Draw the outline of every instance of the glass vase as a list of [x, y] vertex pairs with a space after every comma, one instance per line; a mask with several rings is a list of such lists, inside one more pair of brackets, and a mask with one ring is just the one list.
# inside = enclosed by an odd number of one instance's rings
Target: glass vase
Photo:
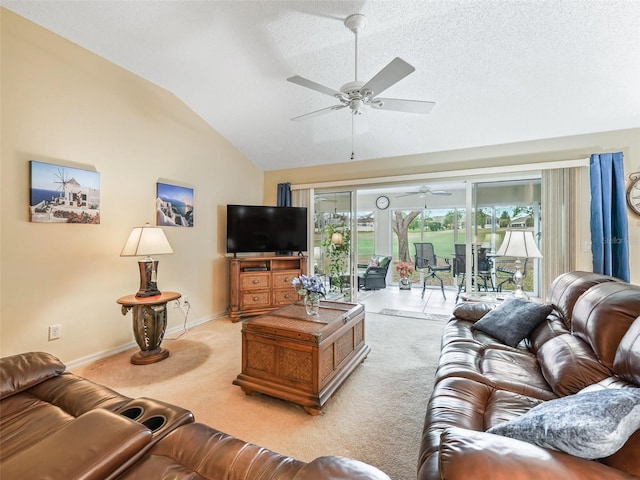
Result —
[[408, 277], [401, 277], [399, 284], [399, 288], [402, 290], [410, 290], [411, 288], [411, 282]]
[[318, 315], [320, 303], [320, 298], [319, 294], [315, 293], [307, 293], [304, 298], [304, 302], [306, 313], [310, 316], [314, 316]]

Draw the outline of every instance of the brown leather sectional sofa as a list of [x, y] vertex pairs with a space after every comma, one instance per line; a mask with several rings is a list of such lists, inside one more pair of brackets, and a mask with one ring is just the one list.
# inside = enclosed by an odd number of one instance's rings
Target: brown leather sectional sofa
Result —
[[341, 457], [321, 457], [306, 463], [239, 440], [205, 425], [195, 423], [192, 413], [179, 407], [148, 398], [132, 399], [66, 371], [64, 364], [48, 353], [32, 352], [0, 359], [0, 479], [7, 480], [139, 479], [206, 480], [244, 479], [249, 480], [335, 480], [344, 479], [389, 480], [388, 476], [371, 466], [358, 461]]
[[[537, 405], [553, 405], [582, 397], [577, 393], [610, 389], [637, 389], [640, 385], [640, 287], [621, 282], [613, 278], [588, 272], [570, 272], [557, 278], [550, 288], [546, 302], [552, 305], [551, 313], [521, 342], [512, 347], [473, 326], [496, 305], [464, 303], [458, 305], [445, 330], [434, 389], [427, 408], [418, 465], [418, 480], [489, 479], [493, 480], [552, 479], [624, 479], [640, 477], [640, 431], [635, 431], [620, 450], [605, 458], [587, 459], [513, 438], [486, 432], [493, 427], [521, 419]], [[637, 395], [639, 390], [606, 393]], [[572, 413], [561, 419], [571, 422]]]

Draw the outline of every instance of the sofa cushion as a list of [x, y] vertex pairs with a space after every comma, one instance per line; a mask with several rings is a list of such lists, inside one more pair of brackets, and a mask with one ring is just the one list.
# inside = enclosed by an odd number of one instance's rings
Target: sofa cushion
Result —
[[586, 343], [570, 334], [562, 334], [548, 341], [538, 350], [537, 355], [542, 373], [547, 382], [558, 396], [564, 396], [576, 393], [586, 387], [611, 376], [611, 371], [599, 362], [591, 348]]
[[489, 312], [474, 324], [473, 328], [483, 331], [502, 341], [506, 344], [515, 348], [522, 340], [528, 336], [531, 331], [549, 315], [552, 309], [552, 305], [542, 305], [509, 296], [505, 301]]
[[31, 352], [0, 358], [0, 400], [14, 394], [25, 390], [41, 382], [64, 372], [66, 368], [64, 364], [58, 359], [50, 354], [42, 352]]
[[631, 383], [640, 384], [640, 317], [638, 317], [625, 334], [620, 342], [614, 358], [613, 370], [619, 377]]
[[454, 341], [442, 346], [440, 358], [436, 373], [436, 383], [447, 377], [458, 377], [467, 378], [492, 387], [543, 400], [549, 400], [557, 397], [542, 374], [537, 357], [523, 349], [515, 349], [502, 344], [492, 345], [466, 341]]
[[633, 322], [640, 314], [640, 286], [619, 282], [609, 282], [596, 285], [587, 290], [576, 302], [573, 311], [572, 328], [573, 334], [588, 343], [600, 361], [607, 367], [612, 368], [616, 352], [623, 337]]
[[535, 353], [548, 341], [560, 335], [570, 333], [569, 329], [557, 313], [556, 311], [552, 311], [552, 313], [532, 331], [528, 337], [528, 343], [531, 351]]
[[567, 326], [570, 326], [575, 303], [580, 296], [591, 287], [600, 283], [620, 281], [613, 277], [592, 272], [580, 271], [574, 271], [565, 273], [557, 277], [552, 283], [549, 289], [547, 297], [547, 301], [553, 305], [554, 309]]
[[576, 456], [588, 459], [597, 459], [610, 456], [620, 449], [634, 432], [640, 428], [640, 389], [608, 389], [592, 392], [581, 393], [545, 402], [533, 408], [526, 414], [514, 420], [490, 428], [488, 432], [528, 442], [542, 447], [560, 451]]

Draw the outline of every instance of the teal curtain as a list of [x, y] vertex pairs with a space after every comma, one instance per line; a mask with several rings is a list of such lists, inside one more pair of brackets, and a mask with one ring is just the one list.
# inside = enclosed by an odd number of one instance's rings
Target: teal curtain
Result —
[[591, 154], [590, 163], [591, 209], [591, 237], [594, 272], [613, 276], [625, 281], [630, 282], [629, 251], [628, 223], [625, 193], [623, 154], [619, 153]]

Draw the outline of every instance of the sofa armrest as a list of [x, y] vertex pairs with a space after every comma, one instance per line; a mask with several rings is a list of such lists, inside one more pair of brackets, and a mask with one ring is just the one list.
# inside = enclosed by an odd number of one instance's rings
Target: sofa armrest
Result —
[[298, 471], [292, 480], [391, 480], [388, 476], [377, 468], [357, 460], [336, 456], [326, 456], [317, 458], [306, 465]]
[[0, 479], [60, 479], [71, 480], [78, 479], [89, 480], [94, 479], [98, 480], [107, 478], [123, 463], [147, 445], [152, 439], [151, 431], [143, 425], [104, 409], [95, 409], [79, 417], [45, 438], [34, 438], [32, 446], [3, 462], [0, 466]]
[[537, 480], [541, 479], [584, 480], [616, 480], [637, 478], [594, 461], [583, 459], [559, 452], [542, 448], [525, 442], [483, 432], [479, 432], [451, 426], [442, 432], [439, 456], [440, 479], [445, 480], [468, 480], [477, 479], [508, 480]]

